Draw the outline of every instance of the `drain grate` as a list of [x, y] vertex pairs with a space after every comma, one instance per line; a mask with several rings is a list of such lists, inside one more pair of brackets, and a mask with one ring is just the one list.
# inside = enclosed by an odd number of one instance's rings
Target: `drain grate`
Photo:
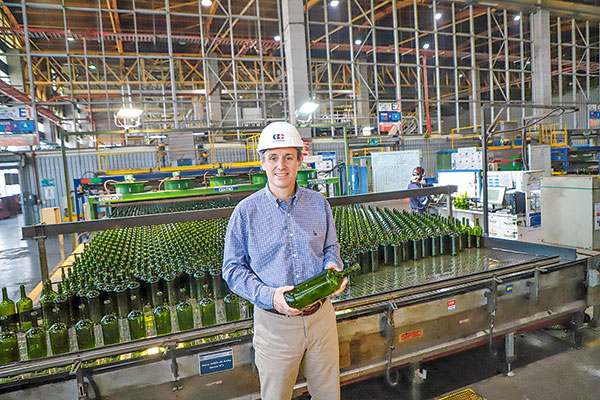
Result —
[[477, 393], [471, 389], [465, 389], [445, 397], [440, 398], [437, 400], [484, 400], [486, 399], [480, 396]]

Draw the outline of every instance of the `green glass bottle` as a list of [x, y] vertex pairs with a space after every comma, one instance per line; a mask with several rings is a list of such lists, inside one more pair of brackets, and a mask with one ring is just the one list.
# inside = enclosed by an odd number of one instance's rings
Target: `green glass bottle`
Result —
[[49, 334], [51, 349], [53, 355], [68, 353], [70, 350], [69, 334], [67, 325], [62, 322], [55, 322], [48, 330]]
[[104, 300], [105, 315], [101, 318], [100, 325], [101, 325], [104, 344], [105, 345], [115, 344], [120, 342], [120, 335], [118, 318], [114, 312], [114, 308], [110, 299]]
[[236, 321], [241, 319], [240, 309], [239, 304], [239, 297], [232, 293], [228, 293], [223, 300], [225, 305], [226, 318], [228, 322]]
[[33, 309], [33, 303], [32, 299], [27, 296], [24, 285], [20, 285], [21, 298], [17, 301], [16, 305], [19, 316], [20, 328], [21, 331], [25, 332], [32, 327], [31, 318], [30, 314]]
[[132, 312], [131, 310], [127, 317], [130, 335], [131, 340], [135, 340], [147, 337], [145, 320], [143, 312], [141, 310], [141, 303], [138, 297], [132, 294], [131, 298]]
[[3, 300], [0, 304], [0, 316], [6, 316], [8, 324], [8, 329], [14, 332], [17, 332], [17, 327], [15, 303], [9, 298], [7, 292], [7, 288], [3, 286], [2, 290]]
[[477, 248], [481, 248], [481, 238], [483, 235], [483, 231], [480, 225], [479, 224], [479, 218], [476, 218], [476, 222], [475, 225], [472, 230], [473, 230], [473, 234], [475, 238], [475, 244]]
[[82, 319], [79, 320], [75, 326], [76, 337], [79, 350], [83, 350], [90, 349], [95, 347], [95, 342], [94, 325], [92, 321], [87, 318], [87, 311], [85, 305], [81, 304], [79, 307], [79, 313]]
[[26, 340], [28, 359], [33, 359], [45, 357], [48, 355], [47, 349], [46, 332], [43, 327], [38, 327], [38, 313], [32, 310], [31, 315], [32, 327], [27, 331], [26, 336]]
[[199, 305], [202, 325], [203, 327], [217, 324], [216, 323], [216, 310], [214, 301], [209, 297], [205, 297], [200, 301]]
[[54, 321], [52, 321], [53, 315], [52, 310], [54, 307], [54, 302], [56, 294], [52, 289], [52, 284], [50, 280], [47, 280], [44, 285], [43, 294], [40, 300], [40, 304], [42, 311], [43, 327], [50, 327]]
[[194, 328], [194, 323], [193, 308], [190, 303], [186, 301], [181, 301], [176, 307], [176, 313], [178, 325], [180, 331], [190, 330]]
[[0, 326], [2, 331], [0, 333], [0, 365], [7, 364], [13, 362], [20, 361], [20, 356], [19, 349], [18, 338], [15, 332], [10, 331], [8, 327], [8, 320], [6, 316], [0, 316]]
[[284, 293], [284, 298], [290, 307], [301, 310], [339, 290], [345, 277], [355, 270], [359, 269], [360, 265], [355, 265], [348, 270], [338, 271], [331, 269], [327, 269], [303, 282], [297, 285], [290, 291]]
[[[157, 335], [167, 334], [172, 332], [171, 315], [169, 307], [162, 303], [154, 308], [153, 314], [156, 327], [156, 331]], [[164, 297], [163, 293], [159, 291], [156, 295], [158, 301], [164, 302]]]
[[[58, 286], [57, 294], [54, 299], [54, 303], [52, 323], [59, 322], [67, 323], [70, 319], [70, 305], [69, 298], [65, 295], [62, 282]], [[58, 313], [54, 313], [54, 308], [58, 309]]]
[[[86, 295], [86, 299], [87, 307], [83, 306], [86, 312], [86, 317], [94, 323], [99, 323], [102, 316], [101, 306], [100, 299], [100, 295], [99, 291], [95, 290], [89, 290]], [[84, 319], [83, 316], [79, 315], [81, 319]]]

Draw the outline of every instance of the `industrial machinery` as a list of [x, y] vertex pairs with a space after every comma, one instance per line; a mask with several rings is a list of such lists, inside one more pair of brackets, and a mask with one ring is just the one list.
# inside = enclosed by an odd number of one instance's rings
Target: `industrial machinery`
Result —
[[[415, 257], [396, 263], [389, 262], [354, 278], [353, 283], [334, 303], [337, 313], [342, 384], [384, 374], [391, 385], [399, 382], [398, 368], [409, 366], [420, 368], [418, 363], [479, 345], [488, 345], [492, 353], [498, 352], [498, 340], [506, 341], [508, 368], [514, 359], [514, 334], [572, 320], [577, 328], [582, 326], [584, 309], [600, 303], [599, 260], [594, 258], [577, 258], [576, 251], [557, 247], [485, 238], [481, 247], [464, 248], [459, 253]], [[211, 399], [256, 398], [258, 394], [258, 378], [252, 362], [252, 320], [248, 318], [226, 322], [223, 303], [217, 302], [217, 324], [209, 326], [85, 350], [0, 366], [0, 394], [3, 399], [40, 398], [53, 399], [76, 398], [82, 399], [103, 396], [122, 399], [147, 398], [195, 398], [206, 396]], [[58, 234], [108, 230], [116, 228], [227, 218], [232, 208], [214, 209], [26, 227], [22, 230], [25, 237], [41, 237]], [[328, 199], [332, 206], [359, 204], [400, 198], [453, 192], [457, 187], [438, 187]], [[306, 392], [305, 381], [300, 377], [294, 393]], [[243, 317], [249, 317], [249, 310], [244, 307]]]

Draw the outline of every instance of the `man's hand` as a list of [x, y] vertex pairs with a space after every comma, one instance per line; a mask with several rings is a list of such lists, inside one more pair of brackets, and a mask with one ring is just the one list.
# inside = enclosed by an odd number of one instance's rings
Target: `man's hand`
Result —
[[273, 300], [273, 305], [275, 310], [284, 315], [293, 316], [301, 314], [301, 310], [296, 309], [289, 306], [285, 300], [283, 293], [294, 289], [294, 286], [284, 286], [276, 289], [274, 293]]
[[[339, 290], [331, 294], [332, 297], [334, 297], [342, 293], [345, 289], [349, 280], [348, 277], [345, 277], [343, 281]], [[326, 268], [331, 269], [333, 269], [339, 271], [341, 271], [342, 270], [333, 265], [330, 265]]]

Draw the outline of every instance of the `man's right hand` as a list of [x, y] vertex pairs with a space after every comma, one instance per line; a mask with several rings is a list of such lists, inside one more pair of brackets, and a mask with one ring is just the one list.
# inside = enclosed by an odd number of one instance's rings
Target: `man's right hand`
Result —
[[273, 305], [275, 310], [280, 313], [289, 316], [293, 316], [301, 314], [301, 310], [296, 309], [289, 306], [285, 300], [283, 293], [294, 289], [294, 286], [284, 286], [276, 289], [274, 293], [273, 300]]

